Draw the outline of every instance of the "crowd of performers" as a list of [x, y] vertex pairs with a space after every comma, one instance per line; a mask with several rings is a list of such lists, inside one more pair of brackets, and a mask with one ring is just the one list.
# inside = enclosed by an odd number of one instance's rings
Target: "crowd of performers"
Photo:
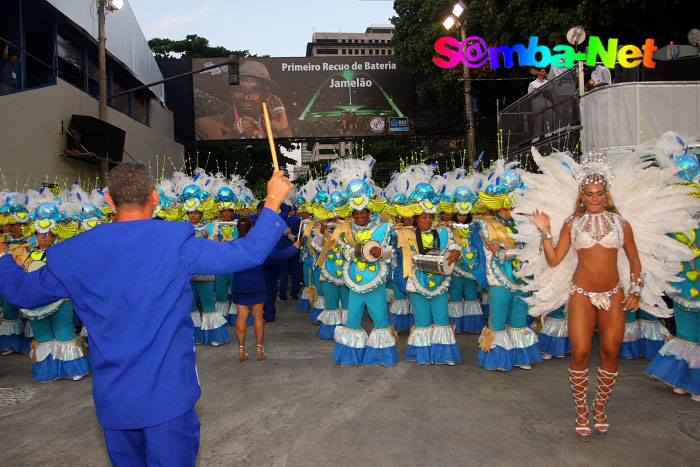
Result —
[[[404, 359], [421, 365], [462, 363], [455, 333], [479, 333], [477, 363], [488, 370], [532, 369], [532, 364], [573, 353], [569, 370], [576, 410], [576, 432], [583, 441], [591, 434], [586, 396], [593, 334], [598, 329], [601, 357], [593, 406], [593, 429], [601, 436], [609, 429], [604, 410], [617, 376], [617, 359], [652, 359], [646, 373], [700, 402], [700, 274], [694, 262], [699, 255], [697, 215], [700, 211], [700, 165], [678, 134], [668, 133], [656, 141], [622, 153], [584, 153], [578, 162], [565, 152], [543, 157], [533, 149], [536, 173], [499, 159], [482, 172], [457, 168], [439, 175], [435, 165], [420, 163], [401, 168], [382, 189], [372, 181], [372, 157], [333, 160], [322, 178], [312, 179], [296, 189], [286, 201], [289, 231], [268, 259], [268, 266], [299, 257], [304, 287], [297, 308], [318, 325], [317, 337], [334, 341], [333, 362], [342, 366], [371, 365], [394, 366], [400, 359], [397, 344], [400, 332], [408, 332]], [[87, 193], [77, 184], [58, 193], [48, 191], [2, 192], [0, 212], [1, 240], [9, 244], [16, 261], [30, 271], [39, 267], [52, 244], [110, 221], [112, 211], [100, 189]], [[194, 343], [215, 346], [230, 342], [229, 324], [235, 326], [241, 362], [249, 358], [245, 345], [246, 326], [254, 324], [258, 359], [264, 359], [264, 321], [274, 321], [279, 269], [263, 266], [232, 275], [192, 277]], [[244, 179], [195, 171], [194, 177], [179, 172], [158, 182], [160, 201], [154, 217], [168, 221], [190, 221], [199, 235], [217, 242], [235, 241], [254, 228], [256, 203]], [[36, 381], [81, 377], [91, 370], [83, 330], [76, 334], [70, 298], [37, 310], [20, 310], [4, 300], [0, 337], [0, 350], [29, 353]], [[662, 319], [675, 315], [675, 335], [670, 335]]]

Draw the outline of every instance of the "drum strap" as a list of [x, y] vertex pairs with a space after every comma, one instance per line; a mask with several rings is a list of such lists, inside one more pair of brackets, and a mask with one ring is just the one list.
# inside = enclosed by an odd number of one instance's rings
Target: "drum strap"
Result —
[[[419, 228], [416, 226], [414, 228], [416, 236], [416, 241], [419, 254], [424, 255], [427, 251], [423, 244], [422, 238], [422, 234]], [[441, 249], [440, 241], [440, 237], [435, 229], [431, 229], [430, 233], [431, 232], [434, 238], [434, 244], [433, 249]]]

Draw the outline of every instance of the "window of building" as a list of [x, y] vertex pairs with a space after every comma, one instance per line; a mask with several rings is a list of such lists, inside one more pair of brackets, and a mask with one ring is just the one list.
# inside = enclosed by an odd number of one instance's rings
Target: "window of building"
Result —
[[132, 117], [136, 120], [144, 124], [149, 125], [149, 115], [148, 108], [150, 100], [150, 95], [146, 92], [142, 92], [140, 93], [134, 93], [132, 101]]
[[339, 41], [336, 39], [322, 39], [320, 38], [315, 41], [318, 43], [336, 43]]
[[323, 48], [325, 49], [317, 49], [317, 54], [332, 55], [330, 54], [337, 55], [338, 53], [338, 49], [329, 49]]
[[392, 51], [390, 48], [388, 51], [388, 55], [392, 55]]
[[67, 82], [79, 88], [84, 90], [85, 86], [83, 49], [62, 35], [60, 33], [57, 37], [58, 75]]
[[347, 49], [342, 49], [342, 54], [346, 54], [347, 53]]

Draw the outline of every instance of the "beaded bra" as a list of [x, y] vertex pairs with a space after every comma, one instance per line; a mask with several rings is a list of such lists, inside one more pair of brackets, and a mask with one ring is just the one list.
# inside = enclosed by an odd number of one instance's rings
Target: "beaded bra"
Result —
[[605, 211], [597, 214], [585, 214], [579, 218], [571, 217], [567, 221], [571, 228], [572, 245], [575, 250], [590, 248], [598, 244], [606, 248], [621, 248], [624, 243], [623, 220], [620, 215], [609, 211]]

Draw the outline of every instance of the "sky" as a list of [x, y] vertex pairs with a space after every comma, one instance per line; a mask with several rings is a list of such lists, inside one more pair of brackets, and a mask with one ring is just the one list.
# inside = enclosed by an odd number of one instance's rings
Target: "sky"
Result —
[[390, 18], [394, 16], [393, 1], [381, 0], [193, 0], [127, 0], [133, 10], [146, 38], [158, 37], [179, 40], [192, 33], [207, 38], [212, 46], [222, 46], [234, 50], [248, 50], [253, 54], [283, 57], [305, 56], [306, 46], [314, 32], [364, 32], [371, 24], [390, 24]]

